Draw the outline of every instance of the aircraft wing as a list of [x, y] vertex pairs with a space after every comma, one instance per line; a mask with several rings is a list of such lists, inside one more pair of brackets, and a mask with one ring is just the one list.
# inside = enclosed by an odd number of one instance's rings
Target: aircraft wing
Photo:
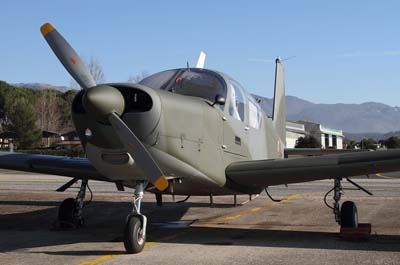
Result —
[[355, 153], [337, 154], [333, 154], [318, 156], [286, 159], [262, 160], [235, 162], [231, 164], [226, 168], [227, 184], [234, 188], [239, 188], [247, 192], [260, 190], [268, 186], [304, 182], [341, 177], [346, 177], [370, 174], [381, 172], [400, 171], [400, 149], [394, 149], [385, 151], [375, 151]]
[[348, 153], [363, 152], [367, 152], [370, 150], [352, 149], [331, 149], [311, 148], [285, 148], [284, 153], [285, 153], [285, 157], [292, 156], [315, 156], [331, 154]]
[[91, 164], [87, 158], [72, 158], [59, 156], [43, 155], [8, 152], [0, 152], [0, 168], [13, 170], [24, 171], [48, 174], [78, 178], [85, 178], [104, 181], [110, 181], [100, 174]]

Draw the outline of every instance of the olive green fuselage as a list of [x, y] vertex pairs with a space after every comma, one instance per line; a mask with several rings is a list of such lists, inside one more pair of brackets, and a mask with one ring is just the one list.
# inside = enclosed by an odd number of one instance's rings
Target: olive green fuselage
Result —
[[[264, 114], [260, 119], [259, 128], [253, 128], [249, 122], [249, 107], [244, 109], [245, 116], [243, 121], [234, 118], [229, 112], [229, 107], [232, 103], [228, 95], [225, 105], [213, 104], [202, 98], [182, 95], [162, 90], [153, 89], [137, 84], [109, 84], [120, 90], [124, 96], [126, 102], [137, 100], [135, 92], [148, 94], [152, 100], [151, 106], [146, 109], [142, 106], [125, 107], [125, 111], [121, 117], [131, 130], [139, 137], [170, 181], [169, 188], [164, 192], [185, 195], [193, 195], [251, 193], [256, 193], [260, 190], [249, 190], [232, 182], [226, 177], [225, 168], [233, 162], [242, 161], [281, 158], [283, 151], [281, 143], [276, 133], [271, 119]], [[127, 186], [133, 186], [138, 180], [146, 180], [146, 177], [122, 146], [110, 125], [93, 118], [80, 107], [81, 98], [78, 94], [73, 105], [73, 120], [89, 159], [99, 172], [112, 181], [120, 181]], [[89, 129], [92, 133], [89, 138], [85, 133]], [[229, 86], [226, 94], [231, 93]]]

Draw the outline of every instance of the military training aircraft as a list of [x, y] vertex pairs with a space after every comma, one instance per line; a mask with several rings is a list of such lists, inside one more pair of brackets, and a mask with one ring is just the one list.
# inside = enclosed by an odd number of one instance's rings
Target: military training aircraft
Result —
[[124, 83], [96, 84], [88, 69], [74, 50], [51, 24], [47, 23], [41, 27], [41, 33], [66, 69], [83, 89], [76, 96], [72, 105], [72, 120], [88, 158], [77, 158], [4, 152], [0, 153], [0, 168], [66, 176], [74, 178], [59, 189], [63, 191], [81, 179], [81, 184], [77, 197], [64, 200], [60, 205], [58, 218], [60, 222], [69, 222], [79, 226], [82, 222], [82, 210], [88, 180], [114, 182], [119, 190], [128, 187], [134, 188], [134, 200], [132, 212], [128, 214], [124, 234], [124, 245], [128, 253], [137, 253], [143, 250], [146, 239], [147, 218], [141, 213], [141, 202], [145, 191], [155, 193], [158, 203], [162, 200], [162, 194], [213, 196], [217, 195], [258, 194], [269, 186], [305, 182], [333, 178], [334, 203], [332, 208], [336, 221], [343, 227], [358, 227], [357, 209], [354, 202], [346, 201], [340, 207], [341, 183], [343, 177], [363, 189], [347, 177], [400, 170], [400, 150], [333, 154], [292, 158], [285, 158], [286, 124], [284, 70], [281, 60], [276, 58], [275, 86], [272, 117], [267, 116], [261, 109], [258, 103], [236, 80], [221, 72], [204, 69], [205, 53], [200, 55], [197, 67], [168, 70], [151, 75], [136, 84]]

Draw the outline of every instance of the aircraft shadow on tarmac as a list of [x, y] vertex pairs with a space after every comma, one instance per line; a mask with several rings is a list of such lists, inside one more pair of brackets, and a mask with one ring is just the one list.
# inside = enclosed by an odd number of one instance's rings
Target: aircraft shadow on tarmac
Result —
[[[165, 228], [152, 224], [157, 223], [181, 220], [190, 207], [208, 205], [207, 203], [165, 203], [163, 207], [157, 207], [155, 203], [149, 202], [143, 202], [142, 206], [150, 221], [148, 233], [148, 241], [181, 244], [198, 244], [219, 246], [224, 245], [231, 245], [265, 247], [297, 248], [351, 250], [400, 251], [400, 235], [373, 235], [370, 240], [353, 242], [340, 239], [336, 233], [277, 230], [210, 227], [201, 227]], [[85, 209], [86, 227], [79, 229], [67, 231], [50, 231], [51, 225], [57, 214], [57, 202], [51, 201], [32, 202], [28, 201], [1, 201], [0, 206], [6, 205], [48, 207], [44, 209], [35, 209], [21, 213], [0, 214], [0, 252], [4, 252], [30, 248], [85, 243], [94, 243], [121, 242], [121, 251], [98, 249], [100, 250], [58, 251], [38, 251], [42, 253], [53, 255], [96, 255], [123, 254], [122, 235], [125, 218], [131, 207], [131, 203], [121, 202], [111, 202], [95, 201]], [[35, 253], [33, 248], [29, 253]], [[224, 204], [228, 208], [233, 206]]]

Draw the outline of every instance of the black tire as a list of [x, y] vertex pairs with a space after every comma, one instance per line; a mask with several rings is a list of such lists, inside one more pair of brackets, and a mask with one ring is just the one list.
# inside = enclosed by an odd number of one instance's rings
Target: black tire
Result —
[[341, 209], [341, 227], [348, 228], [358, 228], [358, 215], [357, 208], [355, 203], [351, 201], [346, 201], [342, 204]]
[[74, 216], [76, 209], [76, 203], [75, 199], [71, 198], [68, 198], [64, 200], [59, 207], [58, 216], [58, 220], [61, 222], [69, 223], [73, 224], [74, 222]]
[[125, 227], [124, 234], [124, 245], [127, 252], [127, 253], [131, 254], [135, 254], [140, 252], [143, 250], [146, 240], [146, 236], [143, 236], [142, 231], [142, 222], [137, 216], [133, 216], [128, 219], [128, 220]]

